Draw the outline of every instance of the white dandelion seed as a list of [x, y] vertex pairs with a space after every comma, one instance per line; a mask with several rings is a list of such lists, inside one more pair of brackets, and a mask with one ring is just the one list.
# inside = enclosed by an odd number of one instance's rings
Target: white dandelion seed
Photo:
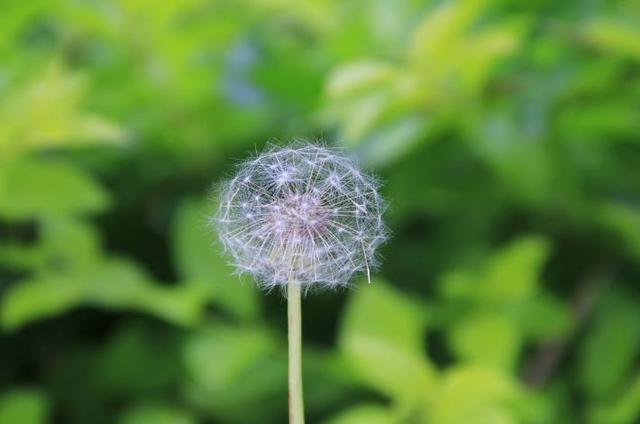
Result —
[[308, 143], [300, 143], [289, 147], [269, 146], [265, 152], [241, 164], [235, 177], [222, 185], [220, 206], [213, 220], [223, 245], [233, 258], [237, 270], [251, 274], [261, 286], [267, 289], [292, 283], [308, 288], [314, 285], [335, 287], [347, 285], [356, 273], [365, 272], [370, 282], [370, 270], [377, 265], [375, 254], [377, 248], [386, 238], [386, 230], [382, 218], [384, 204], [378, 192], [378, 184], [374, 177], [362, 172], [353, 161], [337, 149]]

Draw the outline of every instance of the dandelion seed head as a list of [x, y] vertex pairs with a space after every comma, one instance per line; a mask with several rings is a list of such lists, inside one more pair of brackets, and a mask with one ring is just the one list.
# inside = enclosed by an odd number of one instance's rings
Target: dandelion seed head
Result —
[[378, 192], [378, 184], [375, 178], [361, 171], [353, 160], [344, 155], [340, 150], [310, 143], [300, 143], [289, 147], [270, 146], [263, 153], [239, 165], [236, 176], [222, 185], [220, 206], [213, 220], [223, 245], [232, 258], [237, 270], [251, 274], [260, 286], [267, 288], [294, 284], [335, 287], [348, 285], [355, 273], [367, 272], [377, 266], [376, 248], [386, 240], [386, 230], [383, 220], [384, 204]]

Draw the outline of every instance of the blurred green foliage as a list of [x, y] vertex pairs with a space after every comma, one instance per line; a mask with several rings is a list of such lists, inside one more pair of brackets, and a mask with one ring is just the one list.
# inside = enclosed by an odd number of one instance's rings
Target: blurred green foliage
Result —
[[178, 1], [124, 0], [4, 0], [0, 20], [0, 424], [75, 423], [169, 424], [286, 422], [286, 322], [281, 293], [257, 293], [249, 279], [233, 277], [207, 224], [212, 183], [232, 171], [233, 164], [270, 140], [283, 141], [296, 137], [322, 138], [345, 147], [383, 177], [394, 239], [383, 249], [384, 265], [371, 286], [359, 280], [351, 291], [315, 294], [304, 299], [305, 397], [309, 422], [340, 424], [434, 423], [633, 423], [640, 417], [640, 3], [635, 0], [590, 1], [442, 0], [194, 0]]

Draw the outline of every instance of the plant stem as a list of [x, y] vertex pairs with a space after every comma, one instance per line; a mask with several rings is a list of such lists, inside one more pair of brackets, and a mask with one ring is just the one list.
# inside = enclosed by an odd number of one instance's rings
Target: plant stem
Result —
[[288, 340], [289, 366], [288, 370], [289, 374], [289, 424], [304, 424], [304, 410], [302, 381], [301, 362], [301, 285], [294, 283], [289, 283], [287, 296], [288, 300]]

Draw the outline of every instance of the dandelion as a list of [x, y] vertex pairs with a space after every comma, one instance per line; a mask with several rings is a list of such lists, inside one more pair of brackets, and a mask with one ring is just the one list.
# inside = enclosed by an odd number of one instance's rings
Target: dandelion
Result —
[[348, 285], [355, 273], [364, 272], [370, 281], [370, 270], [376, 266], [375, 250], [386, 238], [382, 215], [384, 209], [376, 180], [359, 169], [354, 162], [336, 149], [310, 144], [301, 144], [291, 147], [271, 147], [253, 159], [241, 164], [235, 177], [224, 184], [216, 220], [219, 236], [225, 248], [231, 255], [237, 270], [251, 274], [261, 286], [267, 288], [297, 284], [306, 289], [313, 287], [335, 287]]
[[288, 303], [289, 353], [289, 399], [290, 423], [300, 424], [304, 422], [301, 370], [301, 291], [319, 287], [335, 288], [348, 285], [356, 273], [365, 273], [370, 283], [370, 271], [377, 265], [375, 250], [387, 238], [382, 216], [384, 207], [375, 178], [361, 171], [355, 162], [336, 149], [309, 143], [299, 143], [288, 147], [269, 146], [266, 151], [240, 165], [235, 177], [223, 184], [217, 213], [213, 220], [223, 245], [232, 258], [237, 271], [252, 275], [260, 287], [268, 289], [279, 287], [286, 288]]

